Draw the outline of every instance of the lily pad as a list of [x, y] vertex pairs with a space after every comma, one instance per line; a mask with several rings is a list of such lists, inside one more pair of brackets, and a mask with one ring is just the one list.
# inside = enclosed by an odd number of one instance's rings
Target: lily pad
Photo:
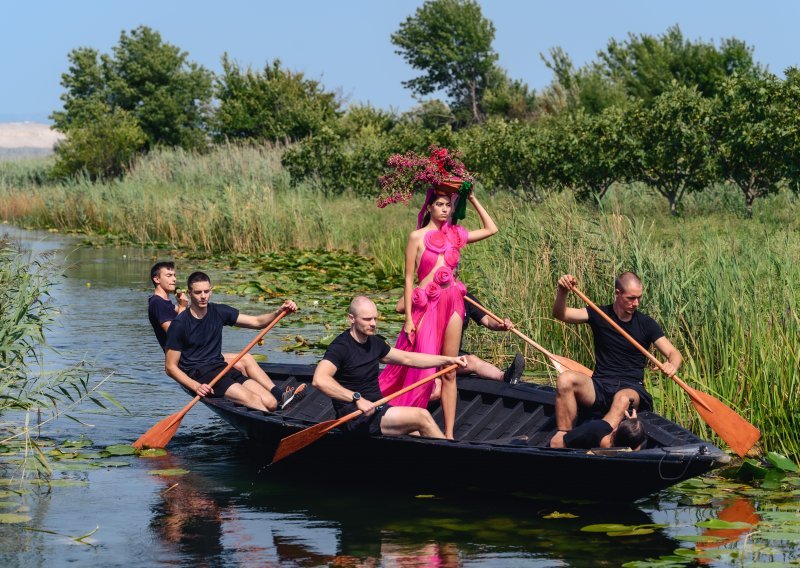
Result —
[[107, 446], [104, 451], [113, 456], [131, 455], [135, 454], [137, 450], [132, 446], [124, 444], [119, 444], [117, 445]]
[[787, 472], [798, 472], [800, 469], [797, 464], [785, 456], [775, 452], [768, 452], [766, 458], [772, 465], [781, 470]]
[[636, 528], [635, 526], [624, 525], [620, 524], [595, 524], [591, 525], [585, 526], [580, 529], [583, 532], [595, 532], [599, 533], [618, 532], [629, 530]]
[[4, 513], [0, 515], [0, 524], [13, 524], [24, 523], [29, 521], [33, 518], [31, 516], [15, 513]]
[[132, 465], [128, 462], [116, 461], [110, 461], [106, 460], [98, 463], [96, 467], [103, 467], [107, 468], [112, 467], [126, 467]]
[[259, 362], [264, 362], [268, 361], [268, 357], [266, 354], [260, 353], [255, 353], [253, 354], [252, 355], [253, 359]]
[[788, 532], [784, 531], [780, 532], [775, 532], [761, 532], [753, 534], [754, 539], [755, 538], [763, 539], [771, 541], [786, 541], [794, 543], [800, 543], [800, 532]]
[[676, 537], [676, 539], [682, 541], [686, 542], [705, 543], [710, 543], [722, 541], [726, 540], [725, 538], [716, 536], [708, 535], [681, 535]]
[[571, 513], [563, 513], [556, 511], [553, 512], [542, 517], [548, 519], [552, 519], [573, 518], [578, 518], [578, 516]]
[[696, 523], [696, 526], [703, 528], [731, 530], [740, 530], [753, 528], [753, 525], [743, 522], [731, 522], [718, 519], [708, 519], [708, 520]]
[[139, 457], [145, 458], [162, 457], [167, 455], [167, 451], [162, 448], [150, 448], [139, 451]]
[[4, 509], [15, 507], [19, 505], [19, 503], [18, 502], [6, 501], [0, 501], [0, 508], [6, 508]]
[[168, 468], [170, 469], [152, 470], [146, 472], [150, 475], [165, 476], [178, 476], [187, 474], [190, 471], [185, 469], [179, 468]]
[[67, 440], [61, 444], [61, 448], [79, 448], [91, 446], [93, 441], [83, 438], [76, 440]]
[[431, 499], [435, 498], [435, 495], [431, 494], [419, 494], [421, 495], [416, 495], [415, 498], [420, 499]]
[[635, 529], [624, 531], [611, 531], [606, 534], [609, 536], [614, 537], [637, 536], [651, 534], [655, 532], [653, 528], [633, 528]]

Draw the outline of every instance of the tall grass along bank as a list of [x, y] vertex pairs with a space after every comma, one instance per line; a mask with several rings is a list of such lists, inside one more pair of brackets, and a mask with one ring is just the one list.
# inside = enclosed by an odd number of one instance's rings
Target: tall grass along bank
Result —
[[[663, 215], [658, 200], [635, 186], [614, 188], [600, 210], [575, 203], [568, 194], [554, 195], [536, 204], [501, 194], [483, 200], [501, 228], [499, 235], [466, 248], [461, 276], [494, 312], [512, 318], [523, 331], [557, 353], [592, 365], [591, 335], [586, 326], [567, 326], [553, 320], [550, 314], [557, 276], [568, 271], [577, 276], [583, 290], [599, 304], [613, 300], [613, 276], [623, 270], [636, 270], [646, 285], [641, 309], [655, 317], [686, 358], [680, 374], [689, 384], [726, 402], [763, 431], [765, 448], [800, 457], [800, 332], [797, 291], [800, 287], [798, 206], [786, 193], [762, 201], [751, 219], [742, 218], [740, 205], [725, 202], [727, 192], [708, 192], [687, 198], [684, 217], [673, 219]], [[0, 167], [0, 217], [18, 224], [113, 235], [142, 244], [158, 244], [211, 256], [311, 248], [348, 250], [367, 255], [386, 273], [401, 275], [406, 238], [416, 219], [416, 206], [377, 209], [372, 201], [343, 196], [324, 199], [308, 186], [293, 187], [279, 162], [281, 148], [229, 146], [199, 157], [179, 151], [155, 153], [142, 160], [124, 180], [97, 184], [81, 180], [56, 184], [43, 182], [35, 162], [8, 171]], [[472, 329], [467, 337], [471, 348], [503, 365], [516, 348], [525, 352], [529, 368], [551, 381], [555, 376], [544, 360], [513, 337]], [[687, 396], [674, 383], [652, 372], [648, 381], [659, 411], [706, 436], [714, 435], [695, 413]], [[389, 337], [399, 332], [399, 323], [390, 323], [383, 330]], [[469, 227], [477, 222], [472, 212], [464, 223]]]

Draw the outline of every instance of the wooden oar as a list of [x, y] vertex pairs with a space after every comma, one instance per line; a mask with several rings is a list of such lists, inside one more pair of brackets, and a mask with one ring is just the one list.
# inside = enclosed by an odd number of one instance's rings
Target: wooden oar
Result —
[[[326, 421], [300, 431], [281, 440], [276, 450], [271, 463], [275, 463], [315, 442], [331, 430], [362, 415], [362, 410], [356, 410], [340, 418]], [[457, 368], [459, 365], [453, 364], [389, 395], [373, 403], [376, 408], [388, 402], [401, 395]]]
[[[144, 447], [151, 448], [164, 448], [172, 438], [179, 427], [182, 419], [188, 412], [202, 397], [198, 395], [179, 412], [169, 416], [159, 422], [142, 435], [132, 446], [139, 449]], [[234, 357], [214, 379], [207, 384], [210, 388], [217, 382], [243, 357], [263, 338], [265, 334], [273, 328], [288, 312], [282, 309], [272, 322], [259, 332], [255, 338], [235, 357]]]
[[[578, 372], [591, 377], [593, 373], [590, 369], [573, 360], [552, 353], [542, 346], [515, 328], [510, 330], [522, 339], [549, 358], [557, 372], [561, 373], [567, 370]], [[502, 319], [477, 302], [465, 295], [465, 300], [497, 321], [503, 323]]]
[[[695, 408], [702, 418], [729, 446], [735, 452], [742, 458], [758, 440], [761, 434], [759, 430], [721, 401], [708, 394], [699, 391], [689, 386], [676, 375], [669, 377], [676, 382], [690, 397]], [[572, 290], [588, 305], [663, 372], [667, 374], [661, 362], [641, 345], [577, 288], [572, 285]]]

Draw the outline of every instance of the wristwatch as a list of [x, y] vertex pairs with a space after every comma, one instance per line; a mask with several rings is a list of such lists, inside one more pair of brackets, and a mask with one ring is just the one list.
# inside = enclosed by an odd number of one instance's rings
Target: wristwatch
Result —
[[362, 397], [361, 393], [359, 392], [354, 392], [352, 396], [352, 401], [355, 403], [361, 399]]

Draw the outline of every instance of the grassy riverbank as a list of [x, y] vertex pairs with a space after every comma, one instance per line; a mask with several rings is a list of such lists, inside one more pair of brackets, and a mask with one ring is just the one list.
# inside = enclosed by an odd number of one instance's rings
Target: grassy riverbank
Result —
[[[646, 285], [642, 309], [656, 317], [686, 357], [681, 376], [694, 386], [725, 401], [763, 430], [766, 448], [800, 457], [800, 291], [800, 233], [800, 209], [785, 193], [759, 203], [752, 219], [742, 218], [743, 205], [728, 192], [707, 192], [687, 200], [684, 215], [676, 220], [663, 215], [663, 202], [633, 186], [612, 192], [601, 211], [574, 202], [569, 195], [555, 195], [535, 204], [505, 195], [481, 198], [502, 229], [496, 237], [466, 249], [462, 277], [494, 311], [513, 318], [522, 330], [557, 353], [591, 364], [591, 344], [589, 330], [555, 323], [549, 315], [557, 276], [567, 271], [576, 275], [588, 295], [600, 303], [611, 300], [613, 274], [628, 268], [640, 273]], [[123, 181], [101, 184], [87, 182], [44, 183], [42, 162], [10, 163], [0, 166], [0, 218], [25, 226], [74, 230], [224, 258], [232, 254], [252, 255], [295, 248], [354, 251], [371, 257], [383, 272], [401, 274], [405, 237], [414, 224], [416, 207], [377, 209], [372, 201], [347, 197], [324, 198], [313, 186], [291, 187], [279, 160], [279, 149], [227, 147], [200, 158], [180, 152], [152, 153]], [[710, 437], [685, 396], [674, 384], [652, 373], [650, 387], [656, 396], [658, 410]], [[473, 331], [472, 346], [500, 362], [523, 345], [513, 338]], [[528, 348], [529, 367], [544, 372], [544, 361]], [[397, 331], [394, 324], [383, 329], [391, 338]], [[464, 223], [474, 227], [474, 213]]]

